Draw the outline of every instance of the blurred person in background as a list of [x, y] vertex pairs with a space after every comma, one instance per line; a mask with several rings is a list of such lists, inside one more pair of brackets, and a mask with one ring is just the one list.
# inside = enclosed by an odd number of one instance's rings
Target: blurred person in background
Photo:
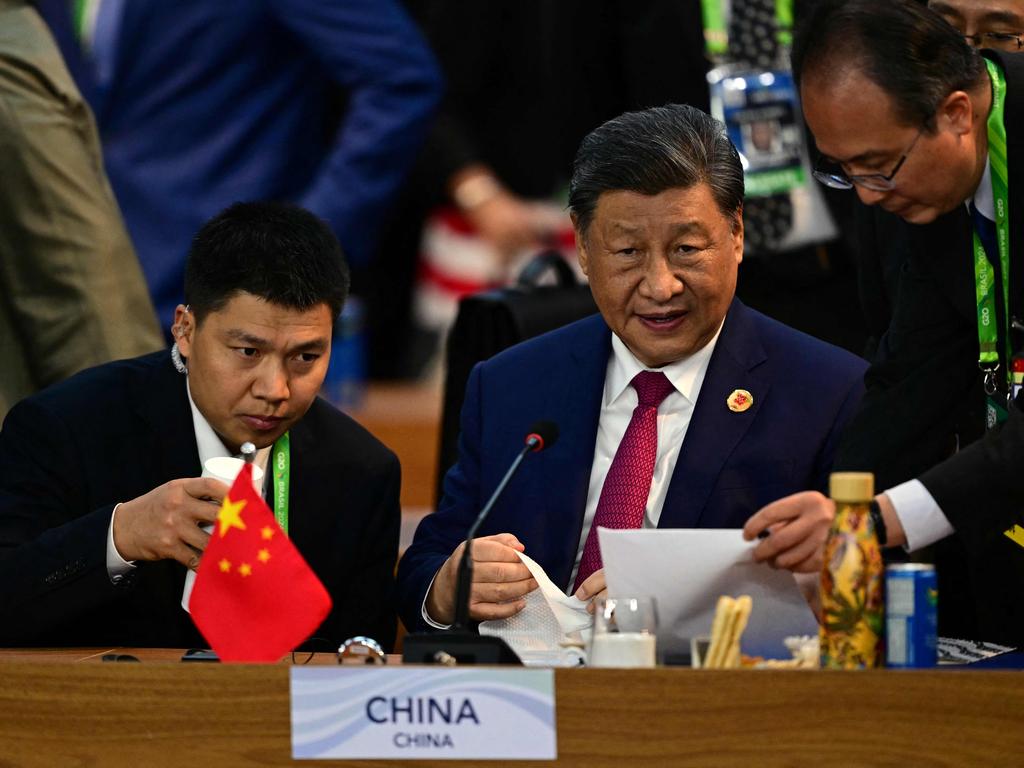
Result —
[[474, 4], [443, 0], [408, 0], [437, 55], [448, 89], [423, 151], [384, 232], [378, 258], [371, 263], [366, 281], [371, 342], [370, 374], [388, 379], [417, 376], [433, 353], [437, 336], [448, 330], [461, 296], [508, 283], [529, 256], [546, 247], [556, 247], [575, 266], [572, 226], [566, 208], [566, 191], [574, 153], [584, 134], [623, 111], [675, 102], [708, 108], [700, 3], [662, 0], [605, 0], [599, 6], [582, 0], [490, 0]]
[[276, 199], [298, 203], [329, 222], [354, 266], [371, 257], [379, 225], [424, 136], [442, 88], [437, 66], [418, 30], [396, 0], [276, 0], [262, 4], [241, 0], [161, 2], [154, 0], [44, 0], [38, 4], [55, 33], [78, 85], [96, 113], [110, 178], [137, 249], [163, 328], [168, 328], [181, 291], [187, 241], [206, 219], [236, 200]]
[[0, 295], [0, 420], [17, 401], [86, 367], [159, 349], [164, 344], [139, 265], [105, 174], [94, 120], [64, 65], [55, 42], [34, 8], [22, 0], [0, 0]]

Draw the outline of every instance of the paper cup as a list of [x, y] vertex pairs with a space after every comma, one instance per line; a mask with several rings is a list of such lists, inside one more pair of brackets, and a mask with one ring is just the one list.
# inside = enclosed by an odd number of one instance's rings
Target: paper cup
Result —
[[[201, 477], [211, 477], [221, 481], [230, 487], [246, 462], [241, 459], [230, 457], [215, 457], [205, 461]], [[196, 576], [196, 571], [189, 569], [186, 573], [181, 604], [184, 610], [189, 611], [189, 602]], [[252, 468], [252, 477], [254, 489], [257, 494], [262, 496], [263, 470], [254, 464]], [[212, 525], [205, 525], [201, 527], [207, 532], [212, 531]]]
[[[246, 462], [241, 459], [230, 457], [214, 457], [205, 461], [201, 477], [210, 477], [220, 480], [230, 487]], [[253, 486], [258, 495], [262, 495], [262, 483], [264, 472], [259, 466], [253, 464], [252, 469]]]

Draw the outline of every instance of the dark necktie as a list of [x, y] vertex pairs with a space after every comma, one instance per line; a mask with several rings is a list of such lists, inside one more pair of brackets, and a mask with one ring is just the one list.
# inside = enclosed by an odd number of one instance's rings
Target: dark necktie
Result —
[[975, 205], [973, 199], [969, 204], [969, 209], [974, 230], [978, 235], [990, 262], [994, 265], [999, 264], [999, 255], [995, 222], [980, 212]]
[[603, 485], [594, 518], [586, 540], [573, 589], [574, 593], [583, 581], [602, 566], [597, 533], [598, 527], [621, 529], [639, 529], [642, 524], [657, 455], [657, 410], [662, 401], [673, 389], [673, 385], [662, 372], [642, 371], [635, 376], [631, 383], [638, 396], [638, 402], [610, 466]]

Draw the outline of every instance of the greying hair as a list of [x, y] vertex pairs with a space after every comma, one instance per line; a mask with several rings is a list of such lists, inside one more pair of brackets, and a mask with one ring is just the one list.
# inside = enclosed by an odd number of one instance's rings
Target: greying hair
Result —
[[908, 125], [923, 126], [930, 132], [934, 131], [934, 116], [937, 108], [949, 94], [959, 90], [968, 91], [983, 82], [985, 69], [982, 59], [957, 30], [936, 14], [914, 0], [827, 0], [815, 4], [796, 30], [792, 61], [798, 84], [810, 75], [831, 84], [853, 71], [859, 71], [891, 97], [900, 120]]
[[660, 107], [625, 113], [601, 125], [584, 138], [575, 157], [569, 191], [569, 207], [580, 231], [585, 233], [591, 224], [600, 194], [611, 191], [630, 191], [646, 195], [655, 195], [673, 188], [688, 188], [706, 182], [721, 213], [733, 219], [734, 227], [739, 225], [744, 195], [743, 171], [737, 151], [727, 136], [723, 124], [702, 111], [689, 105], [670, 104]]

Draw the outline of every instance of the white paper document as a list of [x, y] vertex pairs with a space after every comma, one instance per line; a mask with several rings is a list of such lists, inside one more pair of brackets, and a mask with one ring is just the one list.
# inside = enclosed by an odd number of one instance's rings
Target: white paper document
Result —
[[656, 529], [618, 530], [599, 528], [600, 547], [610, 597], [654, 596], [657, 602], [659, 652], [688, 650], [690, 638], [710, 635], [717, 600], [721, 596], [751, 595], [752, 612], [742, 640], [743, 653], [769, 658], [789, 658], [790, 654], [782, 640], [788, 636], [818, 634], [818, 625], [791, 572], [753, 562], [752, 552], [758, 542], [744, 542], [741, 529]]
[[588, 647], [594, 618], [586, 611], [588, 603], [567, 595], [553, 583], [540, 566], [525, 554], [518, 554], [540, 586], [527, 595], [525, 609], [507, 619], [481, 622], [479, 632], [484, 635], [495, 635], [505, 640], [527, 666], [577, 666], [586, 656], [578, 644]]

